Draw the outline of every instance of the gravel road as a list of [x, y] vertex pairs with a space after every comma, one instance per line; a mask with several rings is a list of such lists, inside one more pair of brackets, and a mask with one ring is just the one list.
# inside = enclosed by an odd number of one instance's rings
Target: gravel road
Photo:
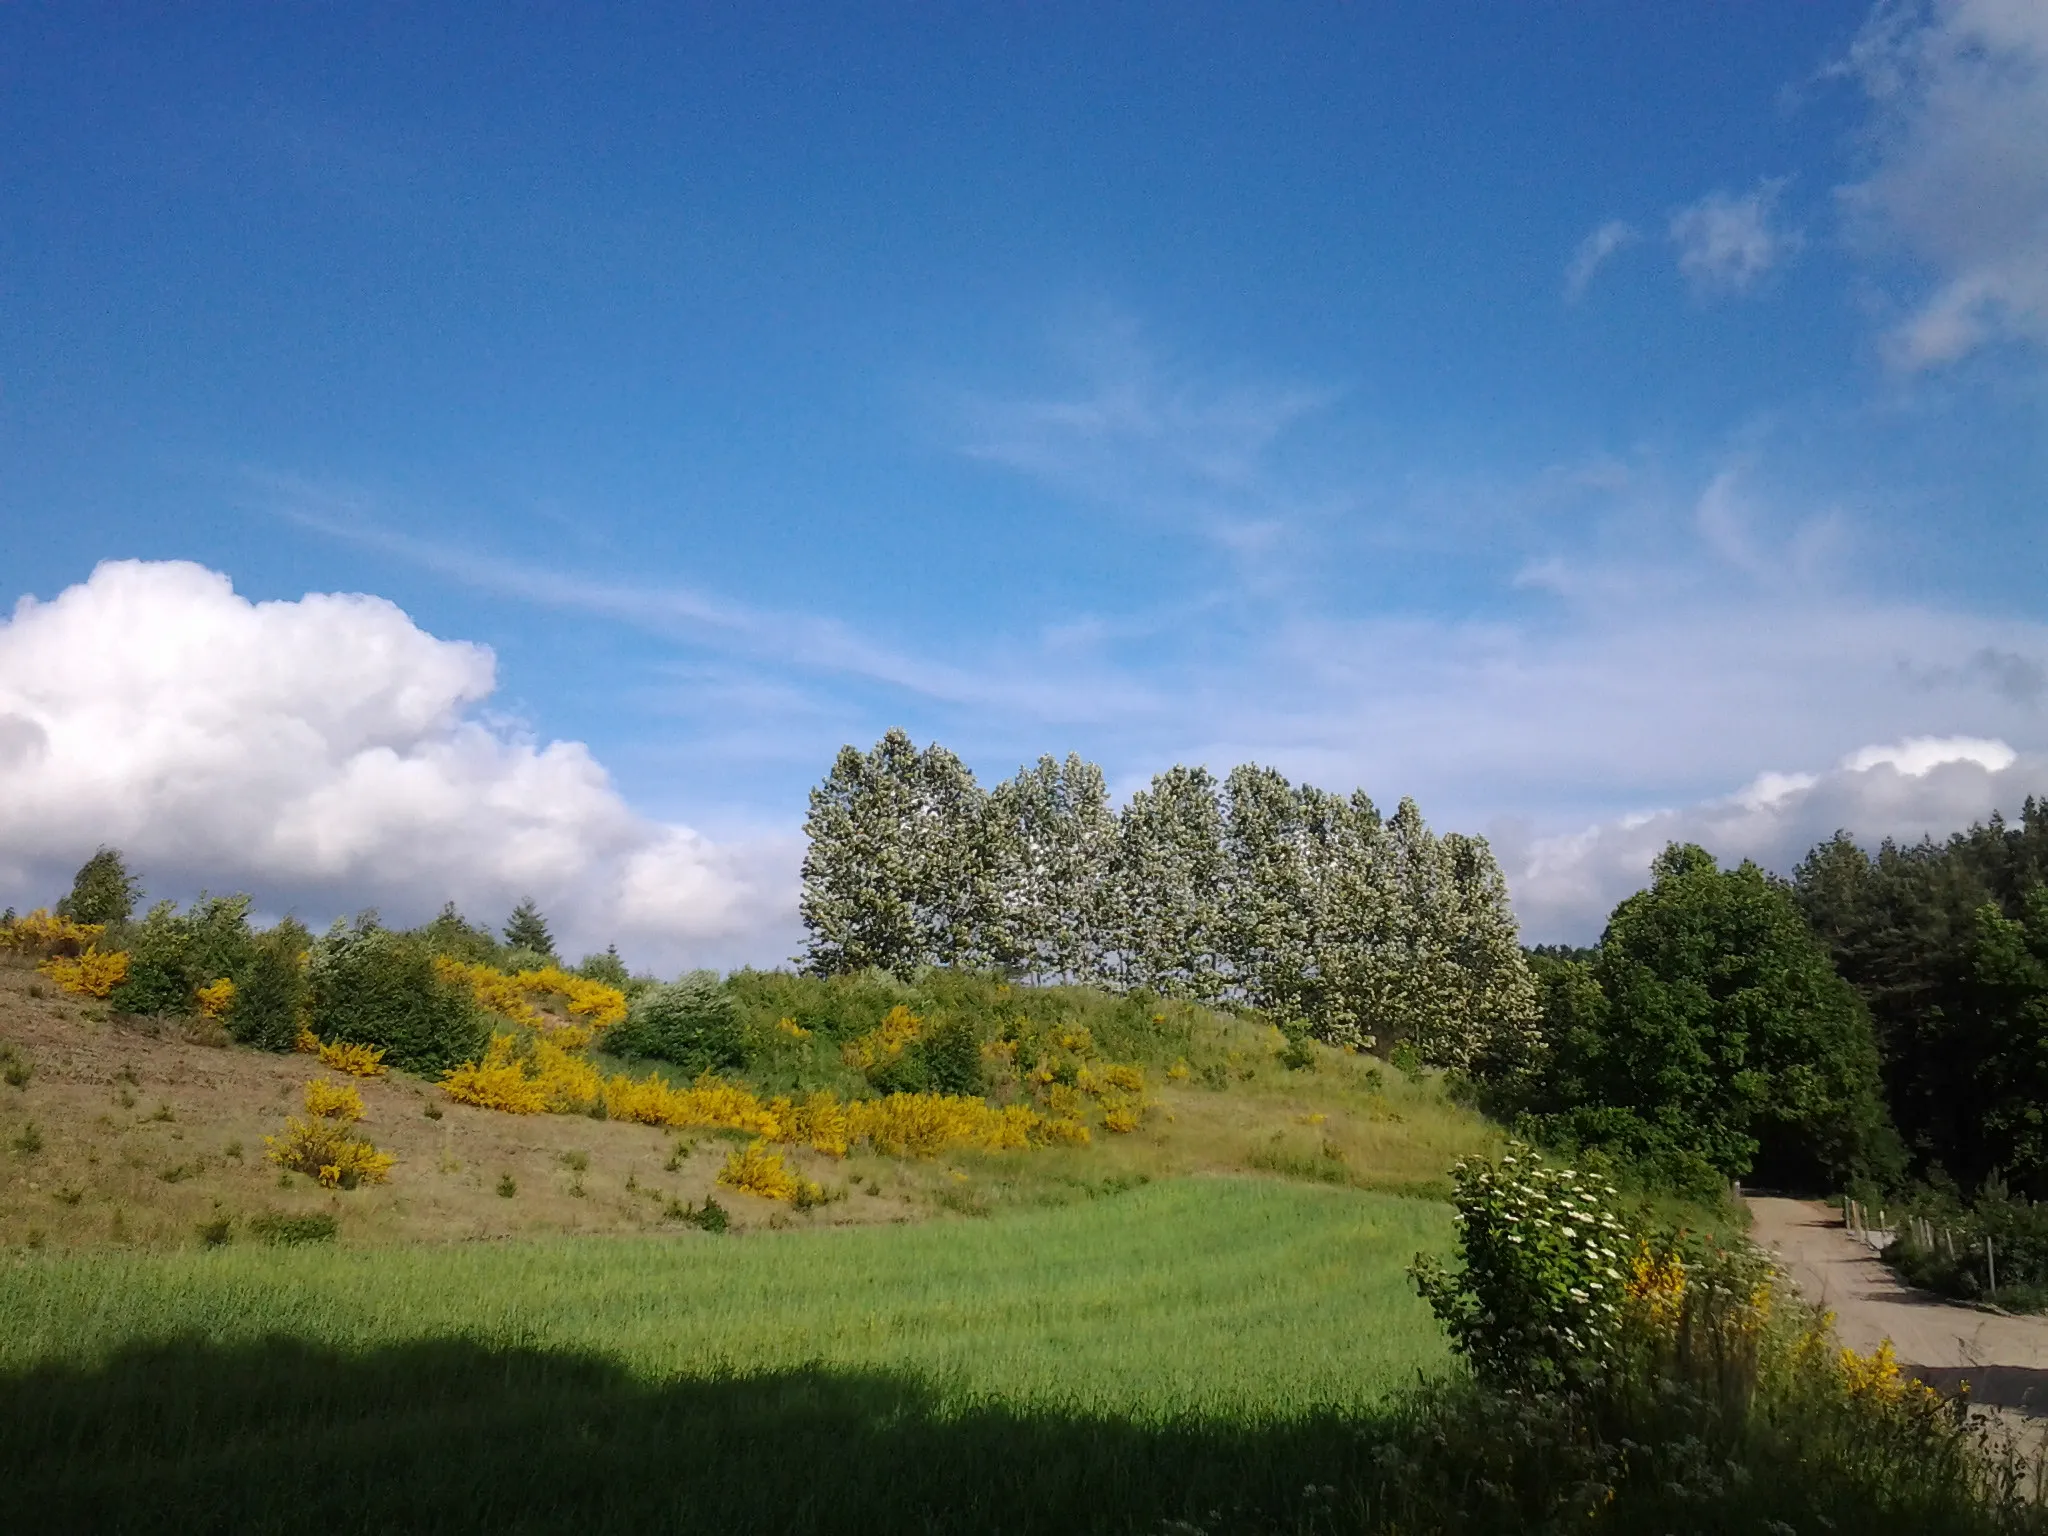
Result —
[[1948, 1302], [1905, 1287], [1865, 1244], [1847, 1234], [1837, 1212], [1820, 1204], [1781, 1198], [1750, 1197], [1753, 1240], [1774, 1254], [1811, 1301], [1833, 1311], [1841, 1343], [1866, 1354], [1889, 1336], [1900, 1361], [1917, 1376], [1946, 1393], [1967, 1380], [1973, 1403], [2014, 1410], [2033, 1418], [2048, 1418], [2048, 1320], [2000, 1315]]

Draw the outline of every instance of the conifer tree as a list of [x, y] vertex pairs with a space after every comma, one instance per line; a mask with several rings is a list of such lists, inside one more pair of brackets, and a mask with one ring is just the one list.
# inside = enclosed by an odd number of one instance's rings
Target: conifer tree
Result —
[[506, 945], [512, 949], [529, 951], [552, 960], [556, 958], [553, 939], [547, 924], [532, 897], [526, 897], [515, 907], [503, 931]]

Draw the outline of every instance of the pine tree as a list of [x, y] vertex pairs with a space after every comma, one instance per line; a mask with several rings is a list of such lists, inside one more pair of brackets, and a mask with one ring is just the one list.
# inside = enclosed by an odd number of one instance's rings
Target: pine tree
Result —
[[110, 847], [102, 846], [77, 870], [70, 893], [56, 904], [55, 914], [82, 923], [117, 923], [126, 921], [131, 917], [141, 889], [139, 881], [128, 874], [120, 852]]
[[547, 924], [532, 897], [526, 897], [515, 907], [503, 931], [506, 945], [511, 949], [528, 951], [552, 961], [556, 958], [553, 939]]

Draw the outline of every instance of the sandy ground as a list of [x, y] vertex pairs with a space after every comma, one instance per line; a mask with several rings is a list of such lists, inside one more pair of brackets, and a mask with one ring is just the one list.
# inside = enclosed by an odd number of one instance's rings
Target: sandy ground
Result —
[[1837, 1334], [1845, 1346], [1867, 1353], [1889, 1337], [1901, 1362], [1931, 1385], [1950, 1393], [1967, 1380], [1972, 1402], [2017, 1411], [2035, 1420], [2048, 1420], [2048, 1319], [2005, 1315], [1952, 1303], [1906, 1287], [1864, 1243], [1848, 1235], [1837, 1212], [1821, 1204], [1780, 1198], [1751, 1197], [1752, 1238], [1775, 1255], [1809, 1299], [1835, 1313]]

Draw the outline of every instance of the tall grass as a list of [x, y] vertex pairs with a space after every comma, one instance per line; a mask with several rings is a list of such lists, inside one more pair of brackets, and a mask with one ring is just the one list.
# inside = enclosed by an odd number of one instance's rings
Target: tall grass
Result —
[[792, 1233], [769, 1239], [586, 1240], [447, 1249], [232, 1250], [18, 1262], [0, 1270], [0, 1371], [58, 1362], [89, 1366], [141, 1341], [199, 1336], [219, 1345], [287, 1336], [351, 1350], [428, 1340], [595, 1352], [645, 1381], [821, 1365], [912, 1375], [953, 1403], [993, 1397], [1149, 1418], [1187, 1412], [1272, 1418], [1324, 1406], [1360, 1406], [1448, 1360], [1434, 1324], [1404, 1278], [1409, 1256], [1448, 1240], [1448, 1214], [1436, 1204], [1246, 1180], [1194, 1180], [998, 1221]]

